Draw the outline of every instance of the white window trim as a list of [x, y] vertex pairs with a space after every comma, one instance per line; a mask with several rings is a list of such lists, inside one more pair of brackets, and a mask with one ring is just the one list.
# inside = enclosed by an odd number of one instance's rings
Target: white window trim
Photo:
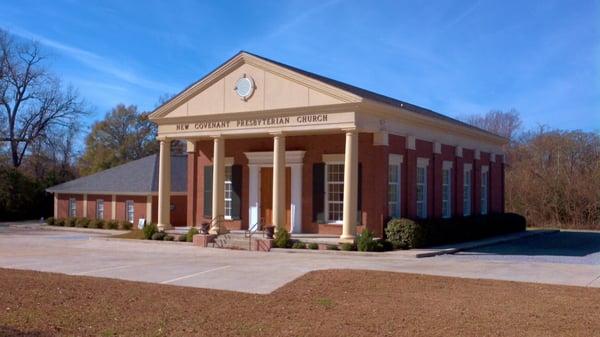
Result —
[[76, 198], [69, 198], [69, 213], [68, 211], [69, 217], [76, 217], [77, 215], [77, 203]]
[[[481, 187], [480, 204], [480, 212], [483, 216], [489, 213], [489, 183], [490, 179], [489, 174], [489, 166], [486, 165], [481, 167], [481, 172], [480, 183]], [[485, 176], [488, 178], [484, 179], [484, 177]], [[484, 180], [486, 185], [483, 184]], [[484, 191], [484, 186], [485, 186], [485, 190]]]
[[[329, 176], [328, 172], [329, 168], [329, 165], [344, 165], [344, 154], [324, 154], [322, 157], [325, 164], [325, 169], [324, 176], [325, 174], [324, 184], [325, 182], [324, 211], [325, 223], [335, 225], [343, 225], [343, 214], [341, 220], [333, 221], [329, 221]], [[341, 184], [343, 190], [343, 180]], [[342, 202], [342, 208], [343, 206], [343, 200]]]
[[[423, 199], [422, 203], [425, 211], [425, 215], [419, 218], [427, 218], [428, 214], [428, 206], [427, 202], [428, 196], [428, 174], [429, 158], [423, 158], [419, 157], [417, 160], [417, 170], [416, 172], [417, 176], [415, 176], [417, 189], [419, 184], [418, 179], [418, 169], [422, 167], [425, 171], [425, 177], [423, 185], [424, 186], [423, 191]], [[417, 217], [419, 217], [419, 213], [418, 200], [414, 200], [417, 204]]]
[[[450, 218], [452, 215], [452, 184], [453, 162], [449, 161], [443, 161], [442, 164], [442, 218]], [[448, 199], [444, 200], [443, 196], [444, 194], [444, 183], [443, 179], [444, 171], [448, 171], [449, 178], [448, 183], [448, 194], [447, 192]], [[446, 202], [447, 204], [447, 212], [448, 213], [444, 214], [443, 203]]]
[[[401, 205], [402, 198], [401, 197], [402, 175], [402, 170], [403, 156], [398, 154], [389, 154], [389, 166], [397, 166], [397, 171], [398, 181], [394, 184], [396, 184], [396, 206], [394, 212], [390, 212], [391, 207], [390, 206], [391, 203], [388, 199], [388, 216], [392, 216], [398, 218], [402, 216]], [[388, 176], [388, 190], [391, 184]], [[394, 213], [395, 215], [390, 214]], [[389, 197], [389, 191], [388, 194]]]
[[[133, 200], [126, 200], [125, 203], [125, 220], [131, 222], [129, 223], [134, 223], [135, 219], [135, 204]], [[132, 207], [132, 217], [130, 221], [129, 217], [129, 207], [130, 203]]]
[[[473, 177], [472, 164], [464, 164], [463, 171], [463, 212], [463, 216], [468, 216], [472, 215], [472, 210], [473, 206], [472, 202], [473, 184]], [[470, 179], [468, 186], [464, 177], [468, 172]], [[464, 192], [467, 185], [468, 187], [468, 192], [466, 195]], [[468, 205], [468, 212], [466, 212], [466, 205]]]
[[[231, 193], [233, 193], [233, 178], [231, 175], [231, 180], [228, 181], [226, 174], [224, 176], [224, 204], [228, 201], [232, 202], [230, 203], [233, 208], [232, 199], [234, 198], [227, 198], [225, 192], [227, 184], [229, 181], [229, 184], [231, 188]], [[231, 170], [231, 168], [233, 165], [233, 157], [231, 157], [231, 161], [226, 161], [225, 165], [225, 169], [226, 171], [228, 167]], [[227, 220], [232, 220], [232, 218], [231, 214], [227, 215], [224, 215], [224, 219]], [[232, 211], [232, 208], [229, 209]]]
[[[96, 199], [96, 219], [104, 220], [104, 200], [102, 199]], [[102, 216], [101, 219], [98, 215], [100, 210], [99, 205], [102, 205]]]

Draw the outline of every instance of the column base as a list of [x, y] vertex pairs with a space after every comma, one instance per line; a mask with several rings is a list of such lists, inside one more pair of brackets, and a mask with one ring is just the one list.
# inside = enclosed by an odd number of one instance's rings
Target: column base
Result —
[[354, 243], [355, 241], [355, 236], [351, 235], [341, 235], [338, 241], [340, 244], [343, 243]]
[[158, 224], [157, 227], [160, 232], [164, 232], [163, 231], [168, 229], [172, 229], [172, 226], [169, 224]]

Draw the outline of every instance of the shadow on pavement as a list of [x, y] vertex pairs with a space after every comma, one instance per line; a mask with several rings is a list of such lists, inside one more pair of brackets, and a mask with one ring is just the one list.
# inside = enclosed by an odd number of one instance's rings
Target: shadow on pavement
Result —
[[537, 256], [539, 255], [552, 256], [582, 257], [600, 252], [600, 233], [588, 232], [557, 232], [551, 234], [541, 235], [488, 246], [470, 249], [465, 252], [472, 253], [503, 255], [518, 255]]

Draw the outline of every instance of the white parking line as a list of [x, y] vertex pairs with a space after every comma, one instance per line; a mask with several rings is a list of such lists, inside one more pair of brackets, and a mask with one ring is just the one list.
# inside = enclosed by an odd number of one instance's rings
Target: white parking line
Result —
[[226, 266], [224, 266], [211, 269], [192, 274], [184, 276], [169, 280], [161, 282], [159, 283], [163, 284], [167, 284], [170, 283], [189, 278], [206, 273], [207, 273], [218, 270], [225, 269], [231, 267], [228, 265]]

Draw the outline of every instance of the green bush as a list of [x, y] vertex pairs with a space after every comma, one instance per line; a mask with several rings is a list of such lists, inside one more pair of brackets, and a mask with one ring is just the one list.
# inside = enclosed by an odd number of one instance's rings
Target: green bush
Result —
[[162, 240], [168, 235], [164, 232], [155, 232], [151, 237], [152, 240]]
[[50, 226], [55, 226], [55, 218], [51, 217], [47, 217], [49, 218], [46, 218], [46, 224]]
[[295, 249], [306, 249], [306, 244], [302, 242], [297, 241], [292, 244], [292, 248]]
[[354, 251], [356, 250], [356, 246], [352, 243], [343, 243], [340, 245], [340, 249], [343, 251]]
[[336, 245], [327, 245], [326, 248], [327, 250], [331, 250], [335, 251], [339, 250], [339, 247]]
[[84, 217], [82, 218], [77, 218], [76, 221], [76, 227], [85, 228], [87, 228], [89, 224], [90, 220], [88, 218]]
[[164, 241], [174, 241], [175, 237], [174, 239], [174, 236], [171, 235], [167, 235], [164, 237]]
[[318, 250], [319, 249], [319, 245], [316, 243], [310, 243], [307, 245], [308, 249], [314, 250]]
[[65, 221], [65, 226], [70, 227], [75, 227], [76, 223], [76, 218], [72, 217], [67, 217]]
[[522, 231], [526, 229], [526, 219], [518, 214], [510, 213], [497, 213], [485, 215], [477, 215], [466, 217], [458, 217], [446, 219], [426, 219], [415, 221], [408, 219], [393, 219], [389, 221], [386, 230], [386, 235], [389, 241], [393, 244], [395, 248], [416, 248], [460, 242], [476, 240], [488, 237]]
[[193, 242], [193, 236], [199, 234], [199, 232], [197, 228], [195, 227], [191, 227], [188, 231], [186, 237], [186, 241], [189, 242]]
[[368, 229], [364, 229], [356, 238], [356, 242], [358, 251], [369, 251], [369, 252], [378, 250], [377, 249], [378, 243], [375, 239], [372, 231]]
[[390, 251], [394, 250], [395, 248], [391, 242], [384, 239], [378, 239], [377, 241], [376, 239], [376, 244], [375, 251], [381, 252]]
[[57, 226], [65, 226], [65, 224], [66, 220], [63, 218], [56, 218], [54, 221], [54, 225]]
[[279, 226], [276, 230], [274, 235], [273, 246], [279, 248], [290, 248], [292, 244], [291, 237], [290, 233], [284, 228]]
[[93, 219], [89, 221], [88, 228], [101, 229], [105, 228], [104, 227], [104, 221], [101, 219]]
[[181, 242], [187, 242], [187, 236], [186, 234], [182, 234], [178, 236], [177, 240]]
[[133, 226], [134, 225], [130, 222], [125, 220], [119, 222], [119, 229], [124, 230], [131, 230]]
[[148, 223], [142, 228], [144, 239], [146, 239], [147, 240], [152, 238], [153, 234], [157, 233], [158, 231], [158, 229], [156, 225], [152, 223]]
[[110, 220], [105, 223], [105, 229], [118, 229], [119, 225], [119, 221], [115, 220]]

